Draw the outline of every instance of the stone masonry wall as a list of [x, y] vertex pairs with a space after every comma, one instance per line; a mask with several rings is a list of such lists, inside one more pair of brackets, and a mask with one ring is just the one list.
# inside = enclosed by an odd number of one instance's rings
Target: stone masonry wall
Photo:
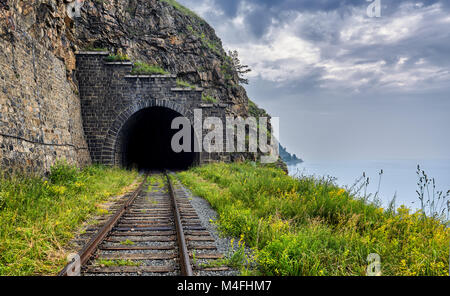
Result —
[[90, 163], [90, 159], [83, 133], [79, 100], [73, 90], [71, 84], [67, 81], [65, 64], [33, 39], [25, 34], [10, 34], [6, 39], [0, 39], [0, 169], [11, 173], [15, 171], [42, 173], [48, 171], [52, 164], [59, 159], [65, 159], [69, 162], [82, 166]]
[[[194, 109], [203, 109], [203, 117], [212, 116], [218, 117], [224, 120], [227, 104], [205, 104], [202, 100], [202, 89], [178, 88], [175, 75], [131, 75], [132, 63], [127, 61], [121, 62], [106, 62], [105, 57], [109, 54], [105, 52], [81, 52], [77, 54], [76, 75], [79, 86], [83, 123], [90, 154], [93, 162], [109, 165], [120, 165], [121, 155], [121, 130], [125, 123], [137, 112], [146, 108], [155, 107], [164, 107], [175, 111], [189, 119], [192, 126], [194, 121]], [[222, 160], [222, 156], [217, 154], [202, 153], [199, 159], [199, 163]]]

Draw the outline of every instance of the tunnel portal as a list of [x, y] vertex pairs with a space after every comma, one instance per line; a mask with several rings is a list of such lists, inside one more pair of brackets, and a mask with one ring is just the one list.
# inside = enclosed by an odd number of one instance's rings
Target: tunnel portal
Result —
[[[203, 118], [212, 117], [217, 117], [226, 122], [227, 108], [231, 108], [230, 103], [214, 103], [204, 102], [203, 88], [180, 87], [177, 81], [178, 76], [173, 74], [155, 75], [137, 75], [133, 73], [133, 63], [129, 61], [121, 61], [113, 62], [108, 59], [110, 52], [86, 51], [76, 52], [76, 76], [78, 83], [84, 133], [88, 145], [79, 149], [88, 149], [92, 163], [114, 166], [145, 168], [186, 168], [187, 166], [222, 161], [231, 161], [231, 154], [223, 152], [177, 153], [172, 152], [170, 143], [173, 134], [177, 132], [170, 129], [172, 118], [181, 115], [189, 119], [192, 125], [194, 121], [195, 110], [201, 110]], [[207, 131], [201, 130], [198, 136], [203, 137]]]
[[[171, 169], [175, 170], [182, 169], [186, 169], [195, 164], [198, 158], [197, 153], [191, 152], [184, 152], [178, 153], [174, 152], [171, 146], [172, 137], [180, 130], [171, 130], [171, 124], [174, 118], [183, 116], [177, 112], [165, 107], [151, 107], [139, 111], [129, 118], [123, 127], [121, 133], [121, 151], [122, 156], [121, 165], [126, 168], [130, 169], [135, 168], [139, 170], [164, 169]], [[193, 135], [193, 130], [191, 126], [191, 132]], [[190, 147], [194, 147], [192, 142]]]

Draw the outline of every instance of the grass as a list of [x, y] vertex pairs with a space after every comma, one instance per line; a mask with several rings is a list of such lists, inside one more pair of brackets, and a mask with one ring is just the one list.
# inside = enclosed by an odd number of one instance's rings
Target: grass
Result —
[[138, 177], [138, 173], [99, 166], [91, 166], [81, 170], [63, 163], [53, 166], [48, 181], [38, 177], [0, 177], [0, 194], [1, 198], [0, 213], [0, 275], [45, 275], [56, 274], [66, 263], [67, 250], [63, 247], [73, 238], [76, 231], [83, 222], [94, 215], [104, 214], [104, 210], [100, 207], [101, 203], [110, 197], [124, 193], [129, 185]]
[[158, 74], [165, 75], [170, 74], [158, 65], [150, 65], [146, 63], [142, 62], [137, 62], [133, 64], [132, 72], [130, 72], [134, 75], [149, 75]]
[[439, 219], [450, 221], [450, 189], [445, 193], [442, 191], [436, 191], [436, 183], [434, 178], [430, 178], [420, 167], [418, 164], [416, 173], [419, 180], [418, 184], [418, 189], [416, 192], [420, 201], [422, 211], [428, 215], [426, 216], [433, 217]]
[[161, 189], [162, 188], [165, 186], [165, 182], [166, 182], [165, 178], [163, 174], [154, 174], [150, 176], [149, 175], [148, 180], [149, 186], [156, 186]]
[[108, 62], [119, 62], [128, 61], [130, 60], [128, 56], [129, 55], [118, 54], [116, 55], [110, 55], [104, 59]]
[[253, 101], [249, 99], [248, 101], [248, 105], [249, 115], [259, 119], [259, 117], [265, 117], [270, 118], [270, 115], [263, 109], [258, 107]]
[[[272, 275], [309, 275], [313, 276], [366, 275], [368, 254], [375, 253], [381, 255], [382, 275], [448, 275], [449, 231], [441, 220], [424, 216], [422, 212], [412, 213], [403, 206], [394, 211], [385, 210], [336, 186], [330, 179], [319, 179], [304, 176], [299, 178], [290, 177], [278, 169], [250, 163], [234, 164], [214, 164], [193, 168], [189, 171], [177, 173], [180, 180], [197, 195], [206, 199], [219, 214], [218, 225], [222, 233], [235, 237], [242, 237], [247, 247], [253, 248], [253, 265], [258, 267], [252, 269], [250, 274]], [[243, 274], [249, 274], [245, 270], [249, 265], [241, 264]]]
[[217, 41], [211, 40], [206, 36], [204, 32], [200, 32], [195, 29], [190, 25], [188, 25], [187, 28], [190, 33], [200, 39], [204, 47], [209, 49], [216, 54], [221, 57], [224, 55], [221, 51], [221, 45], [216, 42]]
[[228, 254], [224, 258], [211, 261], [205, 264], [200, 264], [201, 267], [216, 267], [227, 266], [236, 269], [241, 269], [241, 271], [244, 275], [248, 273], [248, 269], [244, 269], [251, 264], [247, 255], [245, 247], [244, 236], [241, 235], [241, 238], [237, 244], [237, 248], [234, 244], [234, 239], [231, 240], [231, 248]]
[[193, 90], [197, 89], [197, 87], [196, 86], [189, 83], [180, 79], [177, 79], [176, 82], [178, 87], [185, 88], [189, 88]]
[[174, 0], [159, 0], [166, 3], [170, 5], [177, 10], [183, 14], [191, 17], [201, 22], [202, 23], [206, 22], [195, 13], [191, 10]]
[[128, 239], [124, 241], [121, 241], [120, 244], [122, 245], [134, 245], [136, 244], [132, 241]]
[[209, 95], [203, 94], [202, 95], [202, 101], [206, 103], [217, 103], [218, 101], [217, 99]]

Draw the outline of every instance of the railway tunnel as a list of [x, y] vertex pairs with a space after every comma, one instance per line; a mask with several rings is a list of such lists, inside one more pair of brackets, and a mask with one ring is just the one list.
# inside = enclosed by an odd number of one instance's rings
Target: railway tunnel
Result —
[[[162, 75], [136, 75], [132, 73], [133, 62], [129, 61], [112, 62], [106, 59], [110, 52], [82, 51], [76, 54], [76, 75], [78, 83], [84, 134], [88, 147], [80, 147], [88, 150], [92, 162], [110, 166], [119, 166], [127, 168], [148, 169], [185, 169], [191, 166], [201, 164], [228, 160], [222, 153], [195, 152], [175, 153], [171, 146], [172, 137], [179, 131], [171, 129], [172, 119], [181, 116], [189, 118], [191, 125], [194, 121], [194, 111], [201, 108], [203, 117], [220, 117], [225, 123], [226, 111], [230, 104], [214, 103], [205, 103], [202, 98], [203, 89], [182, 88], [177, 85], [177, 76], [172, 74]], [[194, 139], [191, 126], [191, 144]]]
[[[182, 169], [186, 169], [195, 164], [198, 159], [197, 153], [193, 152], [182, 152], [178, 153], [174, 152], [171, 146], [172, 138], [179, 130], [170, 129], [173, 119], [182, 115], [171, 109], [163, 107], [150, 107], [137, 112], [128, 119], [122, 128], [119, 137], [119, 148], [121, 151], [121, 165], [129, 169], [135, 168], [139, 170], [164, 169], [170, 169], [175, 170]], [[191, 126], [191, 147], [193, 147], [193, 130]]]

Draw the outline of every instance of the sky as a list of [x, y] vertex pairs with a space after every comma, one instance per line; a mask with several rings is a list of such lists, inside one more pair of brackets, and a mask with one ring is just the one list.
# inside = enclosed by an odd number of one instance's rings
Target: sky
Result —
[[248, 75], [250, 83], [246, 87], [249, 97], [272, 115], [280, 118], [280, 141], [291, 152], [308, 161], [329, 160], [450, 159], [450, 1], [442, 0], [415, 1], [397, 0], [381, 0], [380, 17], [369, 17], [367, 10], [372, 1], [364, 0], [278, 0], [178, 0], [184, 5], [202, 16], [216, 31], [226, 50], [237, 50], [243, 64], [248, 64], [253, 71]]

